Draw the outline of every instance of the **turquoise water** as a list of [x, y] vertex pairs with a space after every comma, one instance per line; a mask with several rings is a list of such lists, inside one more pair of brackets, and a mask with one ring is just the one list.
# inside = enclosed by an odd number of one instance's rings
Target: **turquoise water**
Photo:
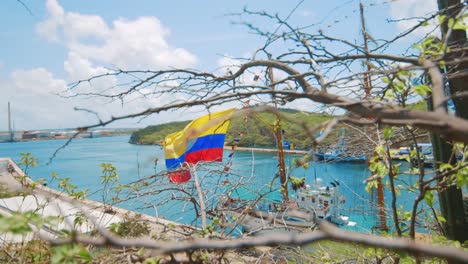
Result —
[[[55, 151], [65, 144], [65, 140], [38, 141], [5, 143], [0, 144], [0, 157], [10, 157], [18, 162], [21, 153], [29, 152], [35, 157], [39, 159], [39, 166], [30, 169], [28, 173], [32, 179], [45, 178], [49, 186], [57, 188], [57, 182], [51, 181], [51, 173], [56, 172], [60, 178], [70, 177], [70, 182], [82, 189], [89, 189], [89, 198], [102, 202], [103, 186], [101, 182], [101, 163], [112, 163], [116, 168], [120, 178], [120, 183], [125, 184], [153, 175], [157, 174], [158, 176], [146, 181], [147, 185], [141, 190], [122, 193], [122, 197], [130, 197], [134, 198], [117, 205], [125, 208], [190, 224], [194, 223], [195, 215], [193, 208], [190, 204], [179, 200], [183, 195], [177, 191], [167, 191], [163, 193], [156, 193], [158, 189], [174, 187], [161, 172], [165, 170], [163, 150], [157, 146], [144, 146], [128, 144], [129, 136], [118, 136], [86, 139], [76, 139], [63, 149], [59, 151], [55, 158], [47, 164]], [[376, 211], [372, 209], [371, 202], [372, 196], [366, 192], [364, 180], [370, 175], [365, 164], [333, 163], [312, 163], [308, 170], [296, 169], [291, 173], [296, 177], [306, 177], [306, 182], [312, 184], [317, 178], [325, 183], [335, 180], [341, 181], [341, 193], [346, 197], [345, 214], [350, 215], [350, 220], [358, 223], [354, 229], [365, 232], [371, 229], [376, 223]], [[233, 159], [233, 166], [228, 174], [223, 172], [223, 164], [210, 164], [207, 168], [201, 167], [198, 172], [202, 187], [210, 191], [205, 198], [208, 204], [213, 204], [219, 194], [224, 192], [228, 186], [240, 181], [250, 183], [245, 187], [263, 192], [269, 190], [273, 178], [277, 170], [277, 160], [274, 154], [242, 152], [236, 152]], [[407, 193], [402, 193], [397, 204], [409, 209], [414, 199], [412, 195]], [[188, 193], [196, 193], [192, 184], [186, 184], [182, 189]], [[403, 179], [410, 185], [416, 182], [416, 177], [408, 176]], [[390, 195], [386, 192], [386, 202], [390, 205]], [[279, 186], [278, 179], [272, 183], [275, 189]], [[217, 188], [220, 183], [227, 182], [231, 183]], [[287, 157], [285, 162], [290, 163], [293, 157]], [[155, 167], [154, 159], [160, 159]], [[226, 150], [225, 157], [231, 152]], [[295, 194], [290, 189], [290, 195]]]

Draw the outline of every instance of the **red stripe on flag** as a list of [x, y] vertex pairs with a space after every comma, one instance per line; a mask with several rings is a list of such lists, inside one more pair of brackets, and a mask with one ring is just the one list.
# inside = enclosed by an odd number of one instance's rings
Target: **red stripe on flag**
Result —
[[175, 184], [184, 183], [189, 181], [191, 177], [190, 171], [189, 170], [181, 169], [179, 170], [168, 172], [170, 182]]
[[211, 149], [206, 149], [193, 152], [189, 153], [186, 154], [185, 161], [190, 164], [195, 164], [200, 161], [222, 161], [223, 153], [223, 148], [209, 148]]

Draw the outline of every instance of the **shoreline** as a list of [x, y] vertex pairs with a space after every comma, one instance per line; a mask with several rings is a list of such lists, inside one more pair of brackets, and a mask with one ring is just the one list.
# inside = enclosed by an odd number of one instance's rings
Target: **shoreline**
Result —
[[[252, 152], [271, 153], [277, 153], [279, 149], [261, 148], [241, 147], [235, 147], [235, 151]], [[304, 155], [309, 153], [309, 151], [301, 150], [284, 150], [282, 151], [286, 154], [293, 154]], [[232, 146], [226, 145], [224, 146], [224, 150], [232, 150]]]
[[66, 136], [54, 137], [43, 137], [39, 138], [19, 139], [14, 139], [13, 141], [7, 140], [0, 140], [0, 143], [9, 143], [26, 142], [45, 141], [61, 140], [70, 139], [90, 139], [99, 138], [112, 137], [130, 135], [125, 133], [117, 134], [118, 133], [115, 134], [103, 135], [91, 137], [89, 136], [84, 136], [70, 137]]
[[[278, 149], [271, 148], [251, 147], [241, 147], [237, 146], [236, 148], [235, 146], [235, 151], [250, 152], [271, 153], [277, 153]], [[282, 151], [286, 154], [292, 154], [305, 155], [309, 153], [309, 151], [303, 150], [284, 150]], [[161, 148], [163, 148], [164, 147], [160, 144], [156, 143], [152, 144], [146, 144], [140, 143], [128, 142], [128, 143], [133, 145], [150, 146], [157, 146]], [[222, 148], [225, 150], [232, 150], [232, 146], [230, 145], [226, 145]]]
[[[104, 228], [113, 222], [121, 222], [125, 220], [126, 216], [135, 217], [140, 214], [142, 220], [147, 221], [150, 225], [151, 233], [157, 235], [167, 235], [167, 238], [180, 239], [184, 238], [181, 234], [183, 230], [194, 229], [194, 227], [162, 218], [141, 213], [115, 206], [111, 204], [104, 204], [97, 201], [86, 199], [76, 199], [60, 191], [38, 183], [27, 176], [17, 165], [11, 158], [0, 158], [0, 185], [7, 188], [14, 193], [24, 193], [21, 195], [15, 195], [11, 197], [0, 199], [0, 201], [6, 200], [2, 204], [9, 204], [6, 199], [12, 200], [16, 198], [20, 197], [21, 203], [26, 202], [26, 207], [34, 206], [35, 200], [42, 200], [47, 201], [51, 208], [45, 206], [41, 211], [44, 216], [53, 214], [58, 210], [53, 206], [58, 207], [53, 202], [59, 201], [60, 204], [66, 206], [66, 210], [71, 210], [85, 213], [85, 215], [89, 215], [93, 217], [87, 220], [91, 223], [87, 223], [95, 226], [98, 228]], [[4, 214], [14, 210], [0, 206], [0, 214]], [[72, 217], [74, 213], [68, 212], [65, 218]], [[29, 195], [38, 198], [25, 200]], [[80, 232], [80, 227], [71, 227], [76, 231]], [[45, 232], [38, 226], [36, 232]], [[48, 232], [53, 235], [55, 232]]]

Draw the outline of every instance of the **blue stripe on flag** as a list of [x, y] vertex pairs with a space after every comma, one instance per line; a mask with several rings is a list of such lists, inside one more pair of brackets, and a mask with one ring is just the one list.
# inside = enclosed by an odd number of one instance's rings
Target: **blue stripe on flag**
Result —
[[185, 154], [183, 154], [183, 155], [177, 158], [171, 159], [166, 159], [165, 161], [167, 170], [175, 170], [179, 168], [185, 161]]
[[187, 154], [189, 153], [207, 149], [214, 148], [223, 148], [224, 146], [224, 142], [226, 134], [211, 134], [201, 137], [197, 138], [196, 140], [191, 147], [186, 153]]

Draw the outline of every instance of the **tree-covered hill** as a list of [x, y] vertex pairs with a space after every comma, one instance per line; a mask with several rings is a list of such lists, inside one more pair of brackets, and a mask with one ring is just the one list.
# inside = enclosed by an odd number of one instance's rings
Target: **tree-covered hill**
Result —
[[165, 137], [167, 135], [176, 131], [183, 129], [190, 121], [181, 121], [177, 122], [173, 122], [157, 125], [147, 127], [133, 132], [130, 138], [129, 143], [134, 144], [141, 144], [146, 145], [159, 144]]
[[[276, 121], [276, 116], [272, 113], [251, 113], [244, 116], [238, 116], [233, 118], [226, 137], [226, 144], [231, 144], [235, 139], [239, 139], [239, 146], [250, 147], [276, 147], [276, 142], [273, 130], [273, 126]], [[325, 114], [310, 113], [289, 109], [280, 109], [281, 117], [281, 126], [283, 130], [284, 140], [294, 144], [295, 148], [301, 149], [311, 147], [311, 140], [302, 127], [297, 123], [306, 122], [310, 127], [332, 118], [332, 116]], [[146, 127], [133, 133], [130, 139], [130, 143], [137, 144], [159, 144], [169, 134], [184, 128], [190, 121], [184, 121], [180, 122], [174, 122], [158, 125]], [[288, 120], [294, 120], [294, 123]]]

